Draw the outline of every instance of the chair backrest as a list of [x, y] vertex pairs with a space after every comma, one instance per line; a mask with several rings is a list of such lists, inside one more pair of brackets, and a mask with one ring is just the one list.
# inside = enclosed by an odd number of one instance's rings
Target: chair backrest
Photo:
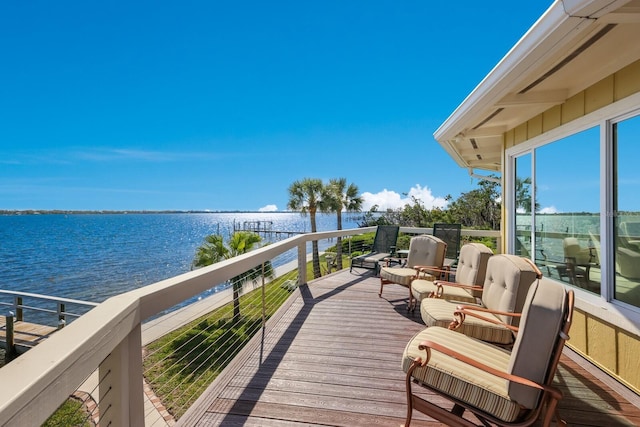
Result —
[[[528, 259], [516, 255], [506, 254], [497, 254], [489, 258], [487, 265], [487, 271], [481, 300], [484, 306], [491, 309], [506, 312], [522, 312], [529, 288], [532, 284], [542, 277], [540, 270]], [[515, 317], [500, 315], [501, 321], [515, 326], [519, 325], [519, 319]]]
[[[538, 281], [529, 288], [519, 328], [512, 351], [508, 368], [510, 374], [526, 378], [540, 384], [550, 384], [553, 379], [564, 343], [568, 338], [568, 332], [571, 324], [573, 307], [573, 291], [567, 292], [560, 283], [548, 281]], [[539, 404], [540, 390], [511, 382], [508, 386], [509, 397], [531, 410]]]
[[434, 266], [441, 268], [443, 266], [446, 250], [446, 243], [440, 239], [431, 235], [425, 235], [414, 236], [410, 241], [409, 252], [407, 259], [407, 267], [413, 267], [417, 265]]
[[590, 253], [588, 248], [582, 248], [577, 238], [573, 237], [568, 237], [563, 239], [563, 249], [565, 258], [572, 258], [576, 264], [586, 264], [590, 262]]
[[[455, 282], [470, 286], [483, 286], [485, 280], [488, 260], [494, 254], [486, 245], [479, 243], [468, 243], [463, 245], [460, 251], [457, 268], [455, 274]], [[473, 291], [474, 296], [480, 297], [483, 291]]]
[[461, 224], [439, 223], [434, 223], [433, 228], [433, 235], [447, 243], [447, 250], [445, 258], [452, 259], [458, 259], [460, 249], [461, 231]]
[[379, 225], [377, 228], [373, 243], [372, 252], [383, 253], [389, 253], [393, 252], [391, 247], [395, 248], [399, 231], [399, 226], [393, 225]]
[[627, 247], [631, 247], [637, 249], [631, 242], [640, 240], [640, 222], [634, 221], [621, 221], [618, 227], [618, 234], [619, 242], [623, 245]]

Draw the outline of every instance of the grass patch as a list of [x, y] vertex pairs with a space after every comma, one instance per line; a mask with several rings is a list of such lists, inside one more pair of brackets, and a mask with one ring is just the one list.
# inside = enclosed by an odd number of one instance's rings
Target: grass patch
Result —
[[76, 426], [79, 427], [89, 427], [93, 426], [88, 413], [79, 399], [69, 398], [42, 424], [42, 427]]
[[[240, 296], [241, 318], [233, 318], [233, 304], [229, 303], [185, 326], [162, 337], [145, 347], [144, 374], [147, 381], [161, 400], [168, 411], [178, 418], [185, 412], [227, 365], [241, 350], [262, 326], [262, 292], [260, 288]], [[265, 318], [271, 317], [288, 297], [292, 290], [282, 284], [288, 280], [295, 280], [297, 272], [293, 271], [280, 277], [265, 285]]]

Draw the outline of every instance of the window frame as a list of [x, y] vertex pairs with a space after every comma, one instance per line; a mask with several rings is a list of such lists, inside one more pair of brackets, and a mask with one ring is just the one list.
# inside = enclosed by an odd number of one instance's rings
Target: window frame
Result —
[[[536, 197], [535, 193], [536, 183], [536, 149], [588, 129], [598, 127], [600, 137], [599, 148], [600, 204], [601, 262], [602, 277], [600, 295], [573, 287], [577, 297], [576, 308], [582, 309], [626, 330], [640, 333], [640, 308], [615, 299], [615, 269], [610, 268], [614, 263], [613, 230], [614, 222], [614, 166], [615, 162], [612, 137], [614, 124], [640, 115], [640, 92], [592, 112], [537, 136], [505, 149], [504, 175], [509, 186], [502, 189], [503, 193], [507, 220], [504, 241], [507, 253], [515, 253], [516, 216], [515, 211], [515, 166], [517, 158], [529, 154], [531, 158], [532, 183], [531, 190], [532, 204]], [[535, 224], [535, 209], [532, 209], [532, 223]], [[531, 252], [535, 255], [535, 246]]]

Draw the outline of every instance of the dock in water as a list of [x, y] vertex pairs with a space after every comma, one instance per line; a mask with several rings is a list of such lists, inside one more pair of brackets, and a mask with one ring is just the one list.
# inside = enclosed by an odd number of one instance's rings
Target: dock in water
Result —
[[[14, 341], [17, 353], [22, 353], [38, 344], [50, 336], [59, 329], [58, 328], [50, 326], [20, 321], [14, 321]], [[6, 336], [7, 332], [7, 328], [6, 321], [4, 316], [0, 316], [0, 346], [6, 350], [7, 350]]]
[[[60, 328], [97, 305], [97, 303], [91, 302], [24, 292], [0, 289], [0, 309], [6, 310], [5, 314], [0, 316], [0, 348], [20, 354], [40, 343], [49, 337]], [[31, 313], [36, 312], [41, 314], [30, 318], [37, 321], [44, 315], [53, 317], [56, 322], [49, 322], [49, 325], [27, 322], [25, 320], [25, 312]], [[7, 331], [11, 337], [11, 325], [13, 332], [13, 348], [11, 343], [7, 344]], [[59, 326], [51, 326], [52, 323]]]

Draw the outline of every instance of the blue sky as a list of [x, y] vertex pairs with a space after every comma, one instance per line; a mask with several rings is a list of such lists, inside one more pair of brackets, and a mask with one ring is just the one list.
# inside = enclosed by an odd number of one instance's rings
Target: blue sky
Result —
[[552, 3], [548, 1], [521, 2], [431, 1], [140, 1], [132, 2], [40, 1], [0, 2], [0, 209], [161, 210], [233, 210], [286, 209], [288, 185], [305, 177], [328, 179], [342, 177], [357, 185], [368, 203], [392, 208], [403, 204], [408, 194], [416, 195], [428, 206], [440, 203], [448, 193], [454, 197], [478, 187], [465, 170], [455, 164], [433, 138], [434, 131]]

